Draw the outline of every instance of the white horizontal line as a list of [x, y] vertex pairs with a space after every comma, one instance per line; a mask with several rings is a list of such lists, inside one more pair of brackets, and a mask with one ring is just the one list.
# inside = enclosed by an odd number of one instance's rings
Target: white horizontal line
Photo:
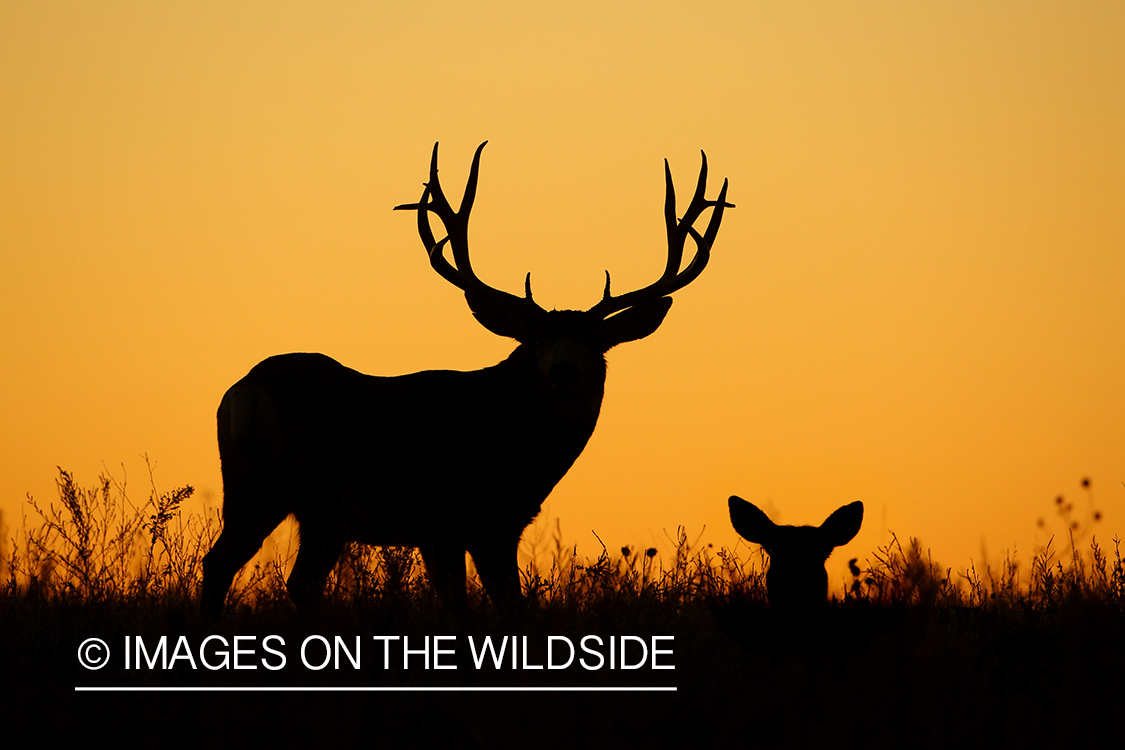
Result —
[[645, 687], [599, 686], [571, 687], [527, 687], [505, 686], [457, 687], [434, 686], [430, 687], [399, 687], [365, 686], [350, 687], [336, 686], [322, 686], [288, 687], [284, 686], [262, 687], [215, 686], [211, 687], [186, 687], [166, 686], [144, 687], [112, 686], [75, 686], [75, 692], [676, 692], [677, 688], [673, 686]]

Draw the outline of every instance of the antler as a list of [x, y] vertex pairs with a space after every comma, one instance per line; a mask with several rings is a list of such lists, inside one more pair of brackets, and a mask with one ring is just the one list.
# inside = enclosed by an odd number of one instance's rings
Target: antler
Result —
[[[603, 298], [588, 312], [605, 318], [613, 313], [649, 300], [666, 296], [685, 286], [698, 277], [709, 261], [711, 247], [717, 235], [725, 208], [735, 206], [725, 201], [728, 184], [725, 179], [716, 201], [708, 201], [705, 197], [707, 162], [705, 153], [701, 152], [702, 164], [695, 192], [682, 220], [676, 221], [675, 192], [669, 165], [665, 158], [666, 193], [665, 214], [668, 242], [668, 259], [664, 273], [657, 281], [646, 287], [614, 297], [610, 292], [610, 276], [607, 270]], [[689, 234], [696, 243], [697, 252], [685, 269], [680, 271], [686, 240]], [[706, 208], [715, 208], [702, 237], [692, 226]]]
[[[418, 203], [394, 206], [394, 210], [417, 210], [418, 230], [434, 270], [446, 280], [464, 291], [486, 294], [498, 299], [519, 304], [534, 303], [532, 298], [529, 273], [525, 280], [525, 297], [521, 298], [485, 284], [473, 272], [469, 255], [467, 235], [468, 221], [474, 200], [478, 179], [480, 157], [487, 140], [476, 149], [466, 187], [459, 210], [453, 211], [440, 185], [437, 167], [438, 143], [434, 146], [430, 168], [429, 180]], [[435, 213], [445, 228], [447, 236], [436, 242], [427, 217], [430, 212]], [[453, 266], [444, 257], [444, 248], [447, 243], [452, 247]]]

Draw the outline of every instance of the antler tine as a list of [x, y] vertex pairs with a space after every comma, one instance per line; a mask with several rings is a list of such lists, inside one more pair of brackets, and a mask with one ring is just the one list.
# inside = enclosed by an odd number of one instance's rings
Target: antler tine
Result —
[[691, 224], [686, 226], [687, 231], [695, 242], [697, 246], [697, 253], [688, 266], [679, 276], [677, 283], [677, 288], [681, 288], [699, 276], [709, 260], [710, 251], [718, 232], [724, 209], [734, 205], [724, 202], [729, 181], [725, 180], [716, 202], [706, 202], [706, 206], [713, 206], [714, 210], [706, 229], [702, 237]]
[[470, 174], [468, 179], [460, 208], [458, 212], [459, 216], [463, 214], [466, 220], [475, 200], [475, 196], [478, 182], [480, 160], [483, 149], [488, 141], [484, 141], [476, 148], [470, 170]]
[[[665, 159], [666, 197], [664, 210], [668, 244], [668, 257], [664, 272], [658, 280], [646, 287], [615, 297], [610, 294], [610, 276], [607, 270], [603, 298], [589, 311], [607, 317], [613, 313], [648, 300], [666, 296], [685, 286], [698, 277], [709, 261], [710, 251], [718, 232], [724, 209], [735, 207], [726, 201], [728, 182], [724, 180], [723, 186], [716, 201], [707, 201], [705, 194], [708, 169], [705, 153], [701, 152], [702, 164], [694, 193], [682, 219], [677, 220], [675, 190], [669, 165]], [[685, 270], [680, 270], [686, 241], [689, 236], [695, 241], [697, 251]], [[704, 234], [700, 235], [694, 228], [694, 223], [706, 208], [714, 209]]]
[[[675, 238], [677, 223], [675, 190], [668, 160], [664, 158], [664, 164], [666, 183], [665, 218], [667, 237], [669, 247], [668, 258], [664, 274], [666, 276], [677, 272], [682, 261], [683, 242], [676, 243]], [[706, 166], [705, 157], [701, 172], [705, 180]]]
[[724, 177], [724, 182], [716, 201], [712, 204], [715, 209], [713, 212], [704, 235], [705, 243], [709, 250], [717, 236], [725, 208], [732, 207], [735, 205], [725, 202], [728, 186], [728, 180]]
[[[487, 141], [480, 143], [475, 152], [460, 207], [457, 213], [458, 231], [460, 232], [462, 241], [458, 243], [453, 243], [453, 252], [454, 262], [458, 269], [476, 278], [473, 272], [468, 251], [467, 228], [468, 220], [475, 198], [479, 173], [479, 166], [481, 154]], [[434, 173], [436, 178], [436, 168]]]

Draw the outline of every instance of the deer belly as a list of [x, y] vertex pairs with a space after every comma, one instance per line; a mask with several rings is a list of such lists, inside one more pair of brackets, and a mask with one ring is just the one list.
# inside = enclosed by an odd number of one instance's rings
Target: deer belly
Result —
[[395, 487], [393, 491], [379, 491], [378, 487], [350, 490], [345, 496], [341, 515], [345, 533], [351, 540], [373, 545], [406, 546], [421, 546], [460, 539], [468, 540], [502, 530], [519, 533], [535, 518], [548, 490], [514, 492], [511, 486], [483, 487], [458, 487], [454, 484], [439, 483], [439, 488], [421, 482], [418, 486]]

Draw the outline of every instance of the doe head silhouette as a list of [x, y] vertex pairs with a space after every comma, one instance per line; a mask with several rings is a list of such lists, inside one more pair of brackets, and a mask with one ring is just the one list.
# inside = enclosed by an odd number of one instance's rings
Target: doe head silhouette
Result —
[[729, 499], [729, 511], [732, 524], [737, 533], [748, 541], [761, 545], [770, 557], [770, 564], [766, 578], [767, 593], [772, 607], [779, 610], [808, 609], [826, 604], [828, 581], [824, 565], [834, 548], [844, 545], [853, 539], [861, 527], [863, 515], [863, 503], [857, 501], [837, 509], [819, 526], [796, 526], [775, 524], [765, 513], [751, 503], [732, 495]]

